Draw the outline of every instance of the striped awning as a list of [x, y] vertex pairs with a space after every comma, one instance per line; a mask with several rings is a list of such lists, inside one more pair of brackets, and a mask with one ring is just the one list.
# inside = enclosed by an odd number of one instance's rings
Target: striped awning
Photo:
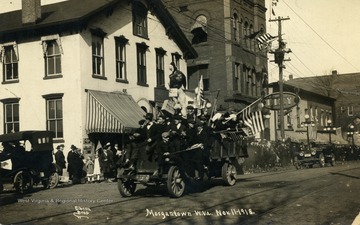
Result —
[[85, 130], [86, 128], [86, 133], [123, 133], [126, 128], [139, 128], [139, 120], [143, 119], [145, 113], [130, 95], [118, 92], [107, 92], [91, 90], [87, 90], [86, 121]]

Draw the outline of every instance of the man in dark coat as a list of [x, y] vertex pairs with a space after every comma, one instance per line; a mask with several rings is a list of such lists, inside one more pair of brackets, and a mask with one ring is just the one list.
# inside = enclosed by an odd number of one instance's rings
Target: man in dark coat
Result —
[[68, 165], [69, 178], [71, 179], [73, 184], [76, 184], [81, 183], [81, 179], [83, 174], [83, 165], [84, 167], [83, 157], [77, 147], [73, 145], [71, 145], [71, 151], [69, 152], [67, 157]]
[[154, 152], [156, 145], [160, 139], [161, 132], [153, 121], [153, 114], [151, 113], [147, 113], [145, 116], [145, 121], [142, 128], [142, 135], [144, 135], [145, 140], [146, 144], [145, 148], [148, 155], [149, 155], [149, 159], [150, 161], [152, 160], [152, 156]]
[[113, 153], [111, 149], [111, 145], [112, 144], [108, 143], [104, 146], [102, 154], [99, 154], [99, 162], [101, 170], [103, 173], [105, 181], [110, 182], [112, 182], [113, 175], [113, 171], [115, 167], [114, 159], [113, 157]]
[[56, 153], [54, 154], [55, 156], [55, 161], [58, 166], [59, 166], [60, 170], [59, 169], [58, 173], [61, 177], [63, 174], [63, 169], [67, 168], [66, 167], [66, 163], [65, 158], [63, 151], [63, 150], [65, 146], [63, 144], [59, 144], [61, 145], [58, 145], [56, 149], [57, 149]]

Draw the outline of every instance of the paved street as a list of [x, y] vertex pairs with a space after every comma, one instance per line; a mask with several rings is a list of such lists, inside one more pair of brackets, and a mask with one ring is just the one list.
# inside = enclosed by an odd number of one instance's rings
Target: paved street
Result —
[[26, 196], [20, 197], [11, 192], [6, 192], [1, 195], [0, 218], [2, 224], [101, 224], [235, 224], [347, 224], [351, 224], [360, 211], [360, 207], [358, 199], [360, 187], [360, 162], [347, 162], [333, 167], [317, 168], [297, 170], [293, 168], [276, 172], [240, 175], [236, 185], [231, 187], [222, 186], [221, 180], [213, 180], [206, 185], [206, 190], [202, 192], [191, 191], [180, 199], [170, 199], [165, 188], [139, 187], [134, 197], [128, 198], [121, 198], [118, 192], [116, 183], [104, 183], [73, 185], [66, 185], [50, 190], [38, 190]]

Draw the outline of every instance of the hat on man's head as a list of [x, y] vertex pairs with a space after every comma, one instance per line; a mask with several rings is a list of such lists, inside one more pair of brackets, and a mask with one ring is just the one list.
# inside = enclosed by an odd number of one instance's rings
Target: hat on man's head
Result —
[[193, 105], [189, 105], [185, 108], [190, 109], [194, 109], [194, 106]]
[[76, 150], [78, 148], [74, 145], [71, 145], [70, 149], [72, 150]]
[[110, 147], [111, 145], [111, 143], [109, 142], [107, 143], [106, 143], [104, 147], [105, 149]]
[[170, 133], [168, 132], [163, 132], [161, 136], [163, 137], [161, 138], [166, 138], [170, 136]]
[[145, 117], [144, 115], [145, 119], [152, 120], [153, 118], [153, 114], [151, 113], [146, 113]]
[[64, 144], [61, 144], [57, 146], [56, 149], [60, 149], [61, 147], [64, 148], [65, 147]]

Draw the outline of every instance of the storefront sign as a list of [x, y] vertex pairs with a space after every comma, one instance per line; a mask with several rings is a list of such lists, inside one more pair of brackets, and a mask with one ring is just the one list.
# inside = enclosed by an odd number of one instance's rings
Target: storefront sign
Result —
[[[263, 98], [264, 108], [271, 110], [280, 110], [280, 94], [279, 92], [275, 92], [268, 95]], [[293, 108], [295, 106], [300, 102], [300, 97], [294, 93], [288, 92], [283, 92], [283, 108], [284, 110]]]

